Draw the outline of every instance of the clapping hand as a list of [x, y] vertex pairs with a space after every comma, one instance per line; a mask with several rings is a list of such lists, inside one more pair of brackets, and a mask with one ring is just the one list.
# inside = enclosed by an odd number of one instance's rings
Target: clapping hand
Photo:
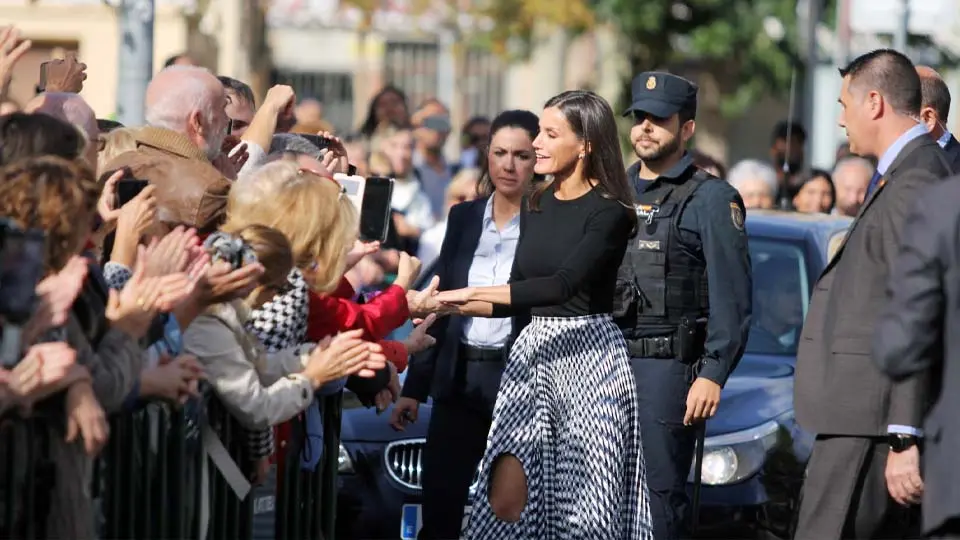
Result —
[[51, 342], [34, 345], [27, 351], [26, 355], [14, 368], [10, 374], [9, 381], [9, 388], [19, 399], [28, 404], [53, 393], [78, 379], [89, 375], [85, 368], [76, 364], [76, 351], [63, 342]]
[[42, 280], [37, 286], [36, 291], [38, 299], [38, 308], [24, 329], [24, 342], [28, 344], [33, 343], [37, 337], [52, 328], [59, 327], [66, 323], [71, 308], [79, 294], [85, 281], [88, 271], [88, 262], [84, 257], [74, 256], [67, 263], [61, 271]]

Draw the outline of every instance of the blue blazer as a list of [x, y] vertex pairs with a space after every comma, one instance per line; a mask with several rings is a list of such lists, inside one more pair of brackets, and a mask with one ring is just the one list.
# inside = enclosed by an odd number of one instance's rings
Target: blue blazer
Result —
[[[458, 366], [460, 345], [463, 337], [463, 317], [459, 315], [449, 315], [438, 320], [427, 332], [438, 341], [435, 346], [412, 357], [401, 395], [425, 402], [430, 395], [437, 401], [454, 397], [457, 393], [456, 375]], [[483, 217], [488, 197], [457, 204], [449, 212], [446, 231], [434, 273], [440, 277], [439, 290], [453, 290], [467, 287], [469, 271], [477, 248], [482, 230]], [[511, 343], [529, 321], [529, 312], [514, 314]], [[524, 203], [520, 216], [520, 233], [522, 242], [526, 212]]]

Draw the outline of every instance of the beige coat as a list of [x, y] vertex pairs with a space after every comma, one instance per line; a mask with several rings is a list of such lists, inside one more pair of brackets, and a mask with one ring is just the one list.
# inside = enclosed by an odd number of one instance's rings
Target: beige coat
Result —
[[184, 351], [197, 356], [204, 367], [208, 381], [228, 411], [247, 429], [260, 430], [285, 422], [305, 410], [313, 400], [314, 389], [308, 379], [298, 374], [303, 368], [313, 346], [309, 345], [267, 354], [257, 339], [244, 330], [244, 323], [249, 316], [249, 310], [239, 301], [215, 305], [190, 325], [184, 335]]

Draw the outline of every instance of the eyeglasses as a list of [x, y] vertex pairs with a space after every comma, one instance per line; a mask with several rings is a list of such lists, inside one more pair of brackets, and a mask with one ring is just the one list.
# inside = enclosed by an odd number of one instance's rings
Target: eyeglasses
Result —
[[312, 168], [300, 166], [297, 173], [301, 175], [308, 174], [315, 176], [334, 182], [339, 189], [338, 200], [343, 198], [347, 192], [346, 186], [342, 185], [336, 180], [325, 173], [322, 173]]

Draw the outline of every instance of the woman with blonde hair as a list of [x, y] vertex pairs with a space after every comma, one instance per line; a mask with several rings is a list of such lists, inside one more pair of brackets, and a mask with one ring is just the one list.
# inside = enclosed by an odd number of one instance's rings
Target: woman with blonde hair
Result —
[[[347, 252], [356, 242], [359, 227], [357, 212], [338, 182], [329, 177], [303, 167], [291, 156], [267, 164], [233, 187], [227, 207], [228, 223], [261, 224], [276, 228], [290, 240], [296, 268], [289, 273], [285, 290], [253, 312], [246, 329], [258, 337], [268, 350], [277, 350], [323, 339], [344, 330], [362, 329], [366, 339], [379, 340], [410, 317], [406, 302], [406, 291], [416, 278], [419, 268], [413, 268], [409, 258], [396, 283], [366, 305], [361, 306], [349, 300], [353, 295], [353, 288], [341, 278], [347, 267]], [[396, 370], [392, 368], [367, 381], [355, 380], [351, 388], [366, 404], [379, 398], [378, 408], [387, 407], [381, 392], [395, 377]], [[392, 366], [406, 361], [408, 351], [404, 345], [393, 342], [380, 342]], [[314, 419], [313, 425], [307, 427], [308, 434], [316, 433], [319, 421], [319, 409], [313, 406], [309, 411]], [[407, 340], [409, 344], [425, 341], [424, 331]], [[280, 438], [286, 438], [286, 427], [281, 427]], [[286, 457], [281, 453], [278, 463]]]

